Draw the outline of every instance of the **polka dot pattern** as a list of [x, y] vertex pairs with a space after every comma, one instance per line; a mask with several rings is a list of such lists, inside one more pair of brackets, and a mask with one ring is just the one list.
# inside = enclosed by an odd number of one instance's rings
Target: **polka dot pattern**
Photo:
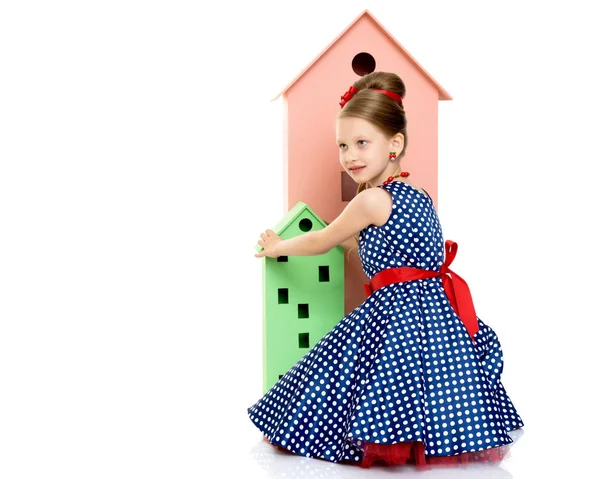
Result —
[[[428, 456], [448, 456], [481, 450], [512, 443], [508, 432], [524, 425], [499, 381], [503, 365], [502, 349], [494, 331], [478, 318], [480, 328], [472, 343], [468, 333], [447, 299], [440, 277], [389, 285], [377, 290], [338, 323], [257, 402], [248, 409], [249, 418], [271, 442], [297, 454], [337, 462], [344, 460], [361, 461], [363, 441], [389, 445], [400, 442], [423, 441]], [[368, 278], [387, 267], [409, 266], [439, 271], [444, 259], [443, 236], [434, 205], [429, 197], [402, 181], [380, 186], [392, 194], [393, 206], [389, 220], [382, 226], [365, 228], [359, 235], [359, 255]]]

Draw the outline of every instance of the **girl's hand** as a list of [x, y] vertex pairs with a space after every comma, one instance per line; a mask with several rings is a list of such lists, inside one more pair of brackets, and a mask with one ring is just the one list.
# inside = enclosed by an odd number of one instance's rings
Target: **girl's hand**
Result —
[[280, 237], [273, 231], [268, 229], [260, 235], [262, 239], [258, 241], [258, 245], [264, 249], [259, 253], [254, 256], [258, 258], [266, 256], [274, 258], [277, 258], [279, 255], [275, 253], [275, 249], [278, 243], [282, 241], [281, 237]]

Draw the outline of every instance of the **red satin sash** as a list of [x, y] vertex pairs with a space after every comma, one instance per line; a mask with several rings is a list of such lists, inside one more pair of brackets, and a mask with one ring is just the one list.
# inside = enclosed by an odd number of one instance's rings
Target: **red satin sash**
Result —
[[474, 306], [470, 291], [466, 282], [449, 268], [455, 257], [457, 249], [457, 243], [450, 240], [446, 240], [445, 245], [446, 259], [439, 272], [410, 267], [402, 267], [385, 269], [375, 275], [368, 284], [363, 285], [368, 296], [374, 291], [390, 284], [434, 277], [441, 276], [444, 289], [449, 300], [454, 310], [464, 324], [472, 339], [479, 329]]

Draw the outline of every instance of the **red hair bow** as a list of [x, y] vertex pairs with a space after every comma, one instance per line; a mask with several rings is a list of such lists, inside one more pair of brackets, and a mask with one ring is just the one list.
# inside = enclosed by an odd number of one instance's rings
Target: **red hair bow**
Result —
[[338, 104], [343, 108], [346, 103], [358, 92], [358, 89], [353, 86], [350, 86], [350, 87], [346, 93], [342, 96], [341, 97], [342, 101]]

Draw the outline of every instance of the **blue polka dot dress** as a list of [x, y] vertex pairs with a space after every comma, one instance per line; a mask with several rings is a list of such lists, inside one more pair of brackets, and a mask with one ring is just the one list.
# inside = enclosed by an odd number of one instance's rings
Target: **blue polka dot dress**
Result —
[[[478, 318], [479, 329], [472, 340], [447, 298], [440, 276], [388, 285], [376, 290], [359, 306], [342, 319], [256, 403], [247, 409], [250, 419], [273, 445], [296, 454], [336, 462], [352, 462], [365, 466], [367, 449], [382, 451], [408, 446], [419, 446], [418, 453], [428, 460], [470, 456], [471, 460], [513, 443], [509, 432], [524, 425], [506, 393], [500, 379], [503, 367], [502, 351], [496, 333]], [[439, 271], [444, 261], [444, 242], [437, 214], [429, 196], [401, 181], [378, 186], [390, 192], [393, 199], [392, 213], [385, 225], [368, 227], [359, 233], [359, 255], [366, 275], [370, 278], [385, 268], [406, 266]], [[419, 461], [414, 448], [396, 463]]]

